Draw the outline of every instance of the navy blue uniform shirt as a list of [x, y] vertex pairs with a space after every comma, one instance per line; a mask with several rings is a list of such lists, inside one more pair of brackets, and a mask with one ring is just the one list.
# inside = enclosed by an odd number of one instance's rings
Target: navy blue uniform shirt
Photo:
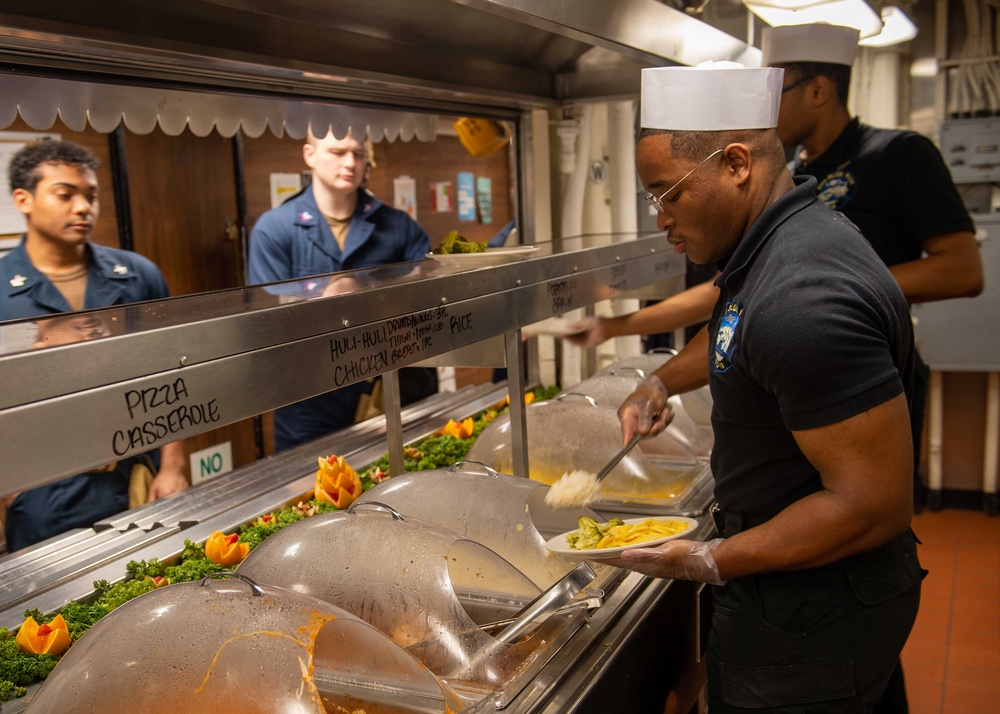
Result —
[[[73, 528], [85, 527], [128, 508], [128, 485], [132, 466], [141, 456], [118, 461], [111, 471], [80, 474], [20, 493], [7, 509], [6, 536], [9, 550], [15, 551]], [[158, 267], [146, 258], [133, 252], [87, 243], [88, 267], [84, 308], [89, 309], [166, 298], [169, 293], [164, 277]], [[0, 320], [22, 319], [67, 312], [71, 309], [64, 297], [48, 278], [31, 264], [22, 242], [0, 261]], [[151, 453], [154, 469], [158, 452]]]
[[[270, 283], [360, 268], [372, 268], [392, 263], [422, 260], [430, 250], [430, 239], [426, 232], [405, 213], [385, 205], [366, 191], [359, 189], [357, 206], [349, 226], [343, 251], [339, 247], [327, 222], [317, 207], [311, 185], [278, 207], [265, 212], [256, 223], [251, 234], [248, 268], [248, 284]], [[357, 383], [275, 410], [275, 442], [279, 451], [353, 424], [360, 396], [366, 389], [365, 383]], [[302, 286], [295, 284], [287, 288], [299, 294]], [[281, 286], [268, 289], [280, 293]], [[323, 286], [317, 282], [316, 289], [321, 290]]]
[[[89, 309], [166, 298], [169, 293], [164, 277], [156, 265], [144, 257], [133, 252], [105, 247], [94, 243], [87, 243], [89, 263], [84, 308]], [[70, 311], [70, 307], [63, 296], [47, 277], [32, 265], [25, 250], [23, 237], [21, 243], [0, 260], [0, 321], [29, 318]]]
[[318, 209], [310, 186], [278, 207], [263, 213], [252, 230], [248, 265], [248, 284], [268, 283], [354, 269], [375, 267], [391, 263], [422, 260], [430, 250], [430, 239], [426, 232], [405, 213], [385, 205], [363, 190], [358, 190], [358, 204], [348, 230], [343, 251], [339, 247], [327, 222]]

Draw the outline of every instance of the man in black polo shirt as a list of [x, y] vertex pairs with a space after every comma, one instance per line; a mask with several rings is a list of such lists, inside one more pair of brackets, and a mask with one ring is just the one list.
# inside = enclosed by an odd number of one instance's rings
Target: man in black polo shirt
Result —
[[[889, 268], [910, 303], [979, 295], [983, 287], [983, 273], [972, 222], [938, 150], [928, 139], [912, 131], [876, 129], [851, 117], [846, 107], [852, 66], [858, 50], [858, 29], [822, 24], [764, 29], [762, 36], [763, 64], [786, 69], [777, 131], [785, 147], [797, 147], [792, 167], [793, 174], [816, 177], [818, 197], [832, 208], [845, 214], [858, 226], [879, 257]], [[911, 430], [914, 447], [913, 480], [916, 506], [919, 511], [923, 490], [919, 469], [930, 371], [917, 352], [914, 382], [910, 397]], [[905, 713], [909, 710], [901, 667], [897, 667], [876, 713]]]
[[[926, 138], [912, 131], [876, 129], [852, 119], [846, 107], [852, 64], [858, 52], [858, 30], [834, 25], [815, 24], [765, 28], [762, 33], [763, 65], [785, 68], [777, 130], [784, 146], [797, 150], [792, 172], [816, 177], [819, 198], [854, 222], [897, 281], [909, 304], [979, 295], [983, 288], [983, 271], [972, 222], [937, 148]], [[583, 331], [566, 339], [587, 348], [615, 336], [672, 330], [705, 319], [718, 296], [711, 280], [635, 313], [611, 318], [590, 318], [581, 324]], [[929, 371], [918, 355], [911, 405], [912, 431], [915, 451], [913, 482], [917, 510], [921, 504], [920, 456]]]
[[[841, 26], [817, 24], [763, 29], [762, 38], [763, 64], [786, 69], [777, 131], [785, 147], [797, 147], [792, 173], [816, 177], [819, 198], [855, 223], [898, 282], [910, 304], [981, 294], [983, 287], [983, 272], [972, 221], [940, 154], [930, 140], [912, 131], [875, 129], [850, 116], [846, 105], [852, 67], [858, 48], [859, 30]], [[911, 409], [912, 428], [915, 450], [914, 485], [918, 508], [922, 491], [919, 467], [929, 371], [918, 355]]]
[[715, 608], [708, 652], [709, 706], [712, 713], [784, 711], [864, 712], [871, 709], [881, 696], [917, 613], [922, 575], [909, 525], [912, 514], [912, 450], [906, 392], [911, 383], [915, 356], [907, 303], [895, 281], [854, 226], [815, 198], [815, 178], [791, 179], [775, 129], [782, 70], [660, 68], [643, 70], [641, 134], [636, 147], [636, 168], [671, 244], [693, 262], [718, 266], [720, 295], [708, 327], [639, 387], [618, 410], [624, 437], [661, 431], [671, 418], [666, 396], [709, 383], [713, 394], [715, 442], [712, 459], [722, 536], [706, 543], [677, 539], [653, 548], [631, 549], [610, 563], [654, 576], [713, 583]]

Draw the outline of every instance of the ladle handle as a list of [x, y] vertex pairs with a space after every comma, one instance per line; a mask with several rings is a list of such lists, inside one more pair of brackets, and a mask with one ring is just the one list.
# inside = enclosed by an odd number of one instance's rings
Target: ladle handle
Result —
[[207, 575], [198, 584], [205, 587], [211, 579], [219, 577], [234, 578], [244, 581], [249, 585], [253, 596], [261, 596], [265, 595], [265, 591], [253, 580], [247, 576], [236, 572], [226, 571], [221, 571]]
[[471, 464], [479, 466], [486, 470], [488, 474], [499, 479], [500, 473], [488, 465], [482, 462], [474, 460], [465, 459], [457, 462], [447, 469], [452, 472], [459, 470], [459, 467], [465, 464]]
[[372, 507], [378, 510], [383, 510], [389, 513], [394, 520], [403, 521], [404, 517], [394, 508], [384, 503], [375, 501], [370, 501], [360, 502], [356, 501], [346, 509], [346, 513], [353, 515], [357, 509], [365, 506]]

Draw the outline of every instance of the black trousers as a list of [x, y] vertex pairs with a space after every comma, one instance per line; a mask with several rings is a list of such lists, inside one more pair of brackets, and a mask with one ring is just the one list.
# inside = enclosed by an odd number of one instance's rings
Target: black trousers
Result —
[[919, 567], [913, 534], [908, 532], [873, 550], [826, 566], [799, 571], [737, 578], [713, 590], [715, 608], [708, 650], [708, 695], [711, 714], [775, 712], [782, 714], [864, 714], [873, 712], [889, 681], [917, 614], [923, 570]]
[[930, 369], [917, 353], [912, 393], [910, 404], [910, 413], [912, 434], [914, 449], [914, 502], [915, 512], [921, 512], [925, 498], [925, 490], [920, 472], [920, 467], [922, 455], [922, 443], [928, 397], [930, 376]]

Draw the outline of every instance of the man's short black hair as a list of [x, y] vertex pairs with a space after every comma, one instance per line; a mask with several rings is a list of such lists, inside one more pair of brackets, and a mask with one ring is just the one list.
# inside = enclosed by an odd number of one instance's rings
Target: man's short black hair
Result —
[[641, 128], [637, 140], [661, 134], [669, 134], [671, 141], [670, 145], [672, 155], [677, 158], [696, 162], [704, 159], [714, 151], [735, 143], [746, 144], [756, 156], [765, 158], [779, 156], [784, 157], [780, 142], [774, 129], [750, 129], [719, 131], [672, 131], [657, 129]]
[[793, 70], [799, 79], [824, 76], [835, 85], [838, 99], [843, 106], [847, 107], [851, 75], [851, 66], [838, 64], [811, 62], [794, 62], [785, 64], [786, 71]]
[[11, 191], [21, 188], [33, 193], [42, 177], [38, 169], [43, 164], [67, 165], [97, 171], [98, 160], [85, 148], [71, 141], [59, 141], [45, 140], [26, 146], [15, 154], [9, 166], [9, 183]]

